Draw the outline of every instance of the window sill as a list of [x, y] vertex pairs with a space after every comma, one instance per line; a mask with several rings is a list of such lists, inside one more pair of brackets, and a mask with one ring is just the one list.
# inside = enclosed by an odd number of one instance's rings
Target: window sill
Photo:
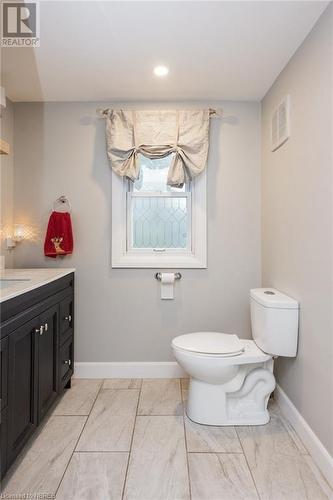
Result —
[[175, 268], [207, 268], [206, 258], [204, 256], [200, 259], [194, 255], [173, 255], [175, 256], [167, 255], [162, 256], [160, 255], [135, 255], [126, 254], [116, 257], [115, 255], [112, 259], [112, 268], [160, 268], [164, 269]]

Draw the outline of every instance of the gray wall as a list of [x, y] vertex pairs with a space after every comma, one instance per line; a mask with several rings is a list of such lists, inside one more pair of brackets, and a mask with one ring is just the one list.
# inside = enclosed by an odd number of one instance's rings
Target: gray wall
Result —
[[[332, 261], [333, 257], [332, 244], [332, 111], [332, 9], [331, 5], [271, 88], [263, 101], [262, 116], [262, 199], [263, 217], [262, 221], [263, 283], [286, 292], [300, 301], [299, 351], [296, 359], [279, 359], [277, 363], [277, 377], [279, 383], [313, 430], [332, 454], [333, 450], [333, 394]], [[273, 108], [284, 95], [291, 94], [291, 139], [275, 153], [270, 153], [270, 121]]]
[[235, 333], [244, 338], [250, 337], [249, 289], [261, 285], [260, 198], [260, 103], [216, 103], [223, 108], [226, 116], [223, 120], [213, 119], [211, 123], [211, 144], [208, 168], [208, 270], [182, 270], [183, 278], [176, 286], [174, 301], [161, 301], [159, 285], [154, 278], [154, 270], [115, 270], [110, 267], [111, 187], [111, 174], [106, 158], [103, 120], [96, 119], [96, 103], [15, 103], [15, 219], [39, 225], [43, 236], [53, 200], [61, 194], [67, 195], [72, 202], [75, 237], [75, 253], [61, 262], [43, 258], [42, 242], [23, 242], [15, 251], [15, 267], [60, 266], [77, 267], [76, 357], [78, 361], [159, 361], [172, 360], [169, 341], [178, 334], [203, 329]]
[[7, 98], [6, 108], [1, 109], [0, 130], [0, 137], [8, 143], [10, 147], [10, 155], [0, 155], [0, 226], [1, 230], [0, 247], [0, 255], [5, 256], [5, 263], [6, 267], [12, 267], [13, 263], [13, 252], [6, 249], [4, 239], [7, 233], [7, 230], [11, 228], [13, 223], [13, 193], [14, 171], [14, 116], [13, 105], [11, 101]]

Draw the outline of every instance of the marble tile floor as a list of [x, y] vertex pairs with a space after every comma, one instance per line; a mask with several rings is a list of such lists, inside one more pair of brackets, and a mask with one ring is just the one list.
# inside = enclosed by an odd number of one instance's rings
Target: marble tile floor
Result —
[[3, 481], [0, 498], [55, 498], [59, 500], [250, 500], [312, 500], [333, 499], [333, 494], [325, 480], [321, 475], [295, 431], [282, 415], [274, 401], [270, 401], [271, 421], [266, 426], [246, 427], [219, 427], [198, 425], [188, 419], [184, 411], [188, 386], [187, 379], [114, 379], [100, 380], [74, 379], [71, 386], [52, 409], [46, 421], [27, 445]]

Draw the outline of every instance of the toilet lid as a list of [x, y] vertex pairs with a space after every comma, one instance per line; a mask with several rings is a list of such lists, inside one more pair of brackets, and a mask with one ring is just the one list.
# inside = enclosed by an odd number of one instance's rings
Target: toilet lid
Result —
[[234, 355], [239, 354], [244, 350], [240, 340], [237, 335], [214, 332], [197, 332], [179, 336], [173, 339], [172, 344], [174, 347], [193, 352], [209, 354], [215, 354]]

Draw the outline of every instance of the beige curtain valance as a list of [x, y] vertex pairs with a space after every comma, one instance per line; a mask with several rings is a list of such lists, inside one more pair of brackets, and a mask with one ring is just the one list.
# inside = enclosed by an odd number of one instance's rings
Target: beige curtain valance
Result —
[[167, 185], [180, 187], [187, 181], [199, 175], [206, 168], [209, 144], [209, 121], [212, 110], [208, 109], [198, 110], [105, 110], [106, 122], [107, 153], [112, 169], [118, 174], [134, 181], [138, 178], [140, 173], [137, 155], [141, 154], [151, 159], [158, 159], [175, 152], [168, 174]]

